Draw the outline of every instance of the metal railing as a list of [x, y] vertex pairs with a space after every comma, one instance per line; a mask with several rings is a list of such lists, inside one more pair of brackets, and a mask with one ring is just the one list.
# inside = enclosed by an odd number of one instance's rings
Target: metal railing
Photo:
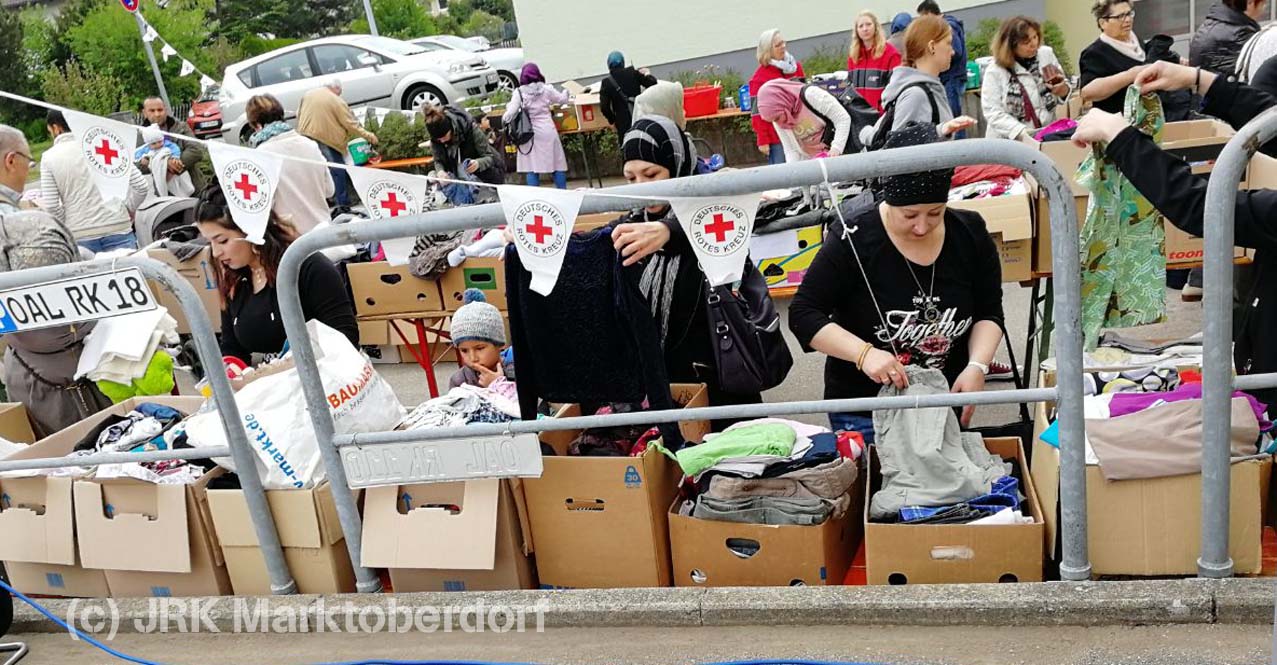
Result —
[[[503, 424], [337, 436], [300, 302], [297, 280], [302, 262], [313, 253], [328, 247], [499, 225], [506, 221], [500, 204], [450, 209], [387, 221], [359, 222], [317, 230], [302, 236], [286, 251], [277, 275], [279, 306], [329, 479], [337, 488], [350, 486], [341, 459], [341, 448], [435, 441], [448, 438], [578, 429], [590, 427], [863, 410], [911, 408], [1057, 400], [1061, 446], [1060, 504], [1063, 553], [1060, 569], [1063, 580], [1089, 580], [1091, 569], [1088, 557], [1082, 395], [1082, 340], [1080, 324], [1080, 274], [1078, 222], [1069, 184], [1045, 155], [1015, 141], [974, 139], [752, 169], [596, 190], [582, 203], [581, 214], [625, 210], [643, 204], [633, 199], [607, 197], [608, 193], [628, 196], [677, 197], [722, 196], [818, 184], [826, 180], [849, 181], [964, 165], [996, 163], [1014, 166], [1034, 176], [1048, 196], [1056, 290], [1058, 379], [1055, 388], [915, 397], [872, 398], [714, 407], [631, 414], [543, 420]], [[362, 564], [361, 520], [350, 492], [332, 493], [361, 592], [379, 591], [379, 578]]]
[[274, 519], [267, 501], [257, 469], [257, 457], [248, 440], [230, 382], [224, 373], [215, 369], [222, 367], [221, 355], [214, 332], [202, 302], [193, 286], [172, 268], [156, 260], [142, 257], [65, 264], [0, 273], [0, 290], [27, 287], [58, 280], [108, 273], [124, 267], [137, 267], [145, 275], [173, 293], [186, 315], [197, 352], [204, 367], [209, 368], [208, 378], [229, 445], [209, 448], [127, 453], [99, 453], [78, 457], [66, 457], [0, 462], [0, 472], [21, 470], [95, 466], [134, 462], [148, 462], [173, 459], [204, 459], [229, 456], [234, 460], [250, 515], [268, 569], [272, 593], [282, 595], [296, 593], [297, 588], [285, 561]]

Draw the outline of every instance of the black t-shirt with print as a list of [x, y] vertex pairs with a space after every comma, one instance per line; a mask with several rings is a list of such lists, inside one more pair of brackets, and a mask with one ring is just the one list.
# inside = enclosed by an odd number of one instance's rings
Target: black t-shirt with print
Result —
[[[934, 291], [931, 285], [933, 267], [909, 263], [888, 237], [877, 207], [847, 222], [855, 231], [851, 236], [887, 325], [885, 330], [849, 242], [842, 239], [838, 224], [823, 244], [806, 275], [790, 307], [790, 327], [805, 350], [811, 352], [811, 338], [832, 321], [882, 350], [896, 351], [902, 364], [940, 369], [951, 385], [968, 364], [970, 331], [978, 321], [1003, 321], [1001, 271], [998, 252], [979, 213], [946, 208], [944, 243], [934, 267]], [[876, 396], [881, 387], [859, 371], [853, 363], [829, 356], [825, 370], [825, 399], [834, 399]], [[934, 307], [926, 307], [924, 291], [931, 296]]]

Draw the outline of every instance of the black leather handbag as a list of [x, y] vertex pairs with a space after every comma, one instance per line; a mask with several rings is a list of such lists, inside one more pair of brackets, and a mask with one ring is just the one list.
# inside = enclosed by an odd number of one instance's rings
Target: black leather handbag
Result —
[[727, 393], [748, 395], [771, 389], [783, 382], [793, 365], [793, 358], [783, 335], [781, 319], [770, 296], [765, 278], [751, 261], [747, 261], [741, 282], [715, 287], [707, 286], [708, 314], [716, 363], [716, 370], [720, 388]]

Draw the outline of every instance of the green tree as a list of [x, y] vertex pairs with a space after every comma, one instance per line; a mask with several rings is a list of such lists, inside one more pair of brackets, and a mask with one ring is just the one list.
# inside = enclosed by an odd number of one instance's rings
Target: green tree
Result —
[[461, 26], [459, 35], [467, 37], [474, 36], [483, 36], [491, 42], [497, 42], [501, 40], [505, 21], [500, 18], [482, 11], [474, 11]]
[[[385, 36], [406, 39], [411, 39], [436, 34], [438, 29], [432, 18], [416, 0], [373, 0], [372, 5], [380, 34]], [[366, 18], [361, 16], [353, 21], [350, 26], [350, 31], [354, 33], [368, 33], [369, 27]]]
[[[1002, 23], [1002, 19], [994, 18], [986, 18], [979, 22], [977, 29], [974, 33], [968, 33], [966, 45], [969, 59], [973, 60], [991, 55], [991, 46], [994, 38]], [[1062, 28], [1056, 23], [1052, 21], [1046, 21], [1042, 26], [1042, 42], [1046, 45], [1051, 47], [1064, 70], [1066, 74], [1071, 75], [1074, 71]]]
[[[0, 62], [8, 63], [0, 69], [0, 89], [26, 95], [31, 92], [26, 59], [23, 50], [23, 26], [17, 11], [0, 12]], [[0, 122], [17, 126], [30, 117], [30, 112], [27, 105], [5, 99], [0, 101]]]
[[498, 17], [507, 22], [514, 22], [516, 19], [512, 0], [473, 0], [473, 5], [476, 10], [485, 12]]
[[340, 33], [345, 30], [356, 14], [359, 3], [352, 0], [308, 0], [302, 4], [289, 0], [216, 0], [217, 35], [228, 39], [232, 43], [237, 43], [246, 38], [261, 35], [272, 35], [277, 38], [307, 39]]
[[73, 58], [62, 68], [52, 68], [45, 73], [42, 88], [45, 100], [51, 103], [95, 114], [104, 115], [118, 111], [126, 105], [125, 87], [120, 81], [109, 75], [84, 68]]

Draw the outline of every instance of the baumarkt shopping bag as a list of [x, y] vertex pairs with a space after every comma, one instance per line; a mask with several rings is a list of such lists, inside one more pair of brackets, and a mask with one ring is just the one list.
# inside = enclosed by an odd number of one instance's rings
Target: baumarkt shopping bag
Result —
[[[257, 456], [257, 468], [265, 489], [299, 489], [313, 487], [324, 480], [326, 475], [296, 367], [255, 379], [239, 390], [235, 397], [249, 443]], [[307, 324], [336, 433], [346, 434], [393, 430], [406, 414], [389, 385], [375, 370], [372, 364], [344, 335], [313, 319]], [[192, 416], [185, 425], [190, 444], [196, 448], [227, 445], [219, 412], [215, 409]], [[220, 458], [213, 460], [220, 466], [236, 472], [233, 459]]]

